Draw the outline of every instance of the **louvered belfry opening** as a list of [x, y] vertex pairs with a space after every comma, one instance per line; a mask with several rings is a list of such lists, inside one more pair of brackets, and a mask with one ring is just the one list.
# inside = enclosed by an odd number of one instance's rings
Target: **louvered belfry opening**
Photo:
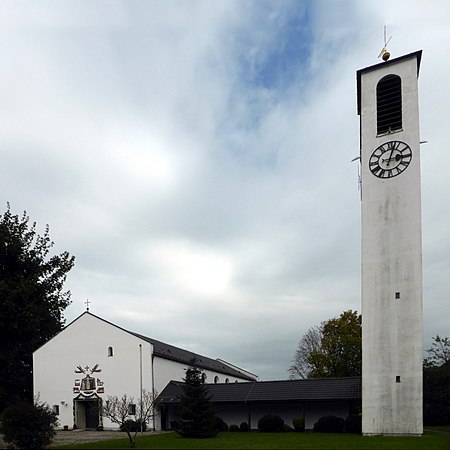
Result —
[[399, 76], [395, 75], [387, 75], [380, 80], [377, 85], [377, 134], [379, 135], [403, 129], [402, 128], [402, 105], [401, 80]]

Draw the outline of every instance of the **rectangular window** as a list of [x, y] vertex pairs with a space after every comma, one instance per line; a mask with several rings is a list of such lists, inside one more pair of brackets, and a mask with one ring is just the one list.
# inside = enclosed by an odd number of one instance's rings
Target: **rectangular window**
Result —
[[401, 381], [401, 377], [400, 376], [396, 376], [396, 383], [400, 383]]
[[53, 412], [57, 415], [59, 415], [59, 405], [53, 405], [52, 408]]
[[136, 415], [136, 405], [134, 404], [129, 404], [128, 407], [128, 415]]

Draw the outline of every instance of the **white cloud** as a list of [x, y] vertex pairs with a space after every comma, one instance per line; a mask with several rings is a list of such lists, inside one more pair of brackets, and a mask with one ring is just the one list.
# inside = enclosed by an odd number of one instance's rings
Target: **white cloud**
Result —
[[444, 206], [449, 189], [446, 171], [448, 139], [445, 122], [449, 114], [448, 53], [450, 9], [446, 1], [356, 2], [349, 0], [333, 2], [258, 1], [138, 2], [96, 0], [91, 2], [1, 2], [0, 59], [0, 136], [2, 144], [1, 199], [10, 201], [14, 212], [27, 210], [40, 227], [49, 222], [56, 251], [68, 250], [78, 258], [68, 281], [74, 301], [65, 314], [70, 321], [83, 311], [85, 298], [91, 299], [91, 311], [124, 327], [178, 345], [240, 364], [266, 378], [284, 378], [299, 337], [311, 326], [351, 308], [360, 310], [360, 236], [357, 164], [349, 161], [359, 153], [355, 70], [373, 64], [383, 43], [383, 26], [388, 24], [392, 57], [424, 48], [419, 81], [422, 137], [430, 142], [422, 149], [423, 194], [425, 338], [437, 333], [448, 335], [446, 261], [448, 211]]
[[143, 253], [151, 255], [152, 264], [157, 265], [159, 270], [166, 281], [167, 289], [175, 288], [176, 294], [181, 295], [191, 295], [212, 298], [216, 298], [220, 295], [230, 295], [229, 289], [233, 272], [233, 266], [231, 258], [227, 255], [185, 240], [169, 241], [163, 241], [143, 250]]

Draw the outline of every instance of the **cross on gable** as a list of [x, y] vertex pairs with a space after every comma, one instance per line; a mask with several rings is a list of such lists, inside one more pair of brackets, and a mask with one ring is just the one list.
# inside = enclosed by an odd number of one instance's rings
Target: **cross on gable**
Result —
[[86, 311], [89, 311], [89, 304], [91, 303], [88, 299], [84, 302], [86, 305]]

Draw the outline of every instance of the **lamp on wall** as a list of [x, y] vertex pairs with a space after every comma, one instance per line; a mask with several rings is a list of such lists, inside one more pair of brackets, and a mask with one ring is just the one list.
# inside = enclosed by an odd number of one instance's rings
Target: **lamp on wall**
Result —
[[60, 404], [67, 407], [69, 405], [64, 401], [59, 402], [62, 403]]

